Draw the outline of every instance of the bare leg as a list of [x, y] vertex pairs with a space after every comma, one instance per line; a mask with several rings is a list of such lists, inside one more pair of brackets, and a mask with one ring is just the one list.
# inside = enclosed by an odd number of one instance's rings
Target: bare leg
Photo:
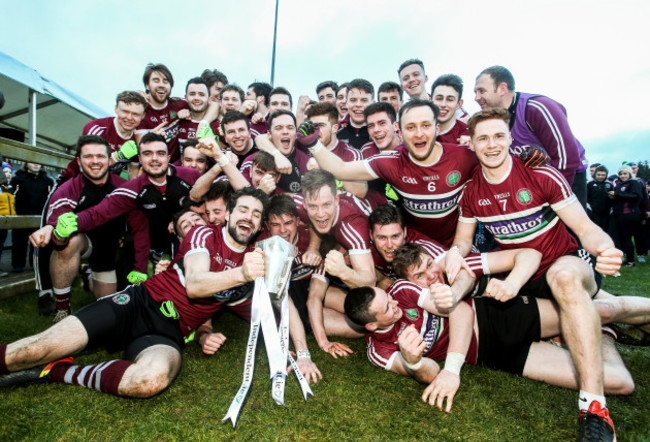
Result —
[[99, 299], [103, 297], [117, 292], [117, 283], [108, 283], [91, 279], [91, 289], [96, 299]]
[[88, 342], [88, 336], [86, 330], [80, 321], [75, 316], [70, 316], [37, 335], [24, 338], [8, 345], [5, 357], [7, 368], [13, 372], [48, 363], [79, 352], [85, 348]]
[[167, 388], [179, 373], [181, 365], [181, 355], [179, 351], [172, 347], [167, 345], [159, 344], [147, 348], [140, 353], [136, 358], [133, 364], [125, 371], [118, 388], [119, 395], [124, 396], [144, 398], [150, 397], [155, 395]]
[[59, 289], [70, 287], [78, 273], [80, 262], [80, 258], [88, 246], [88, 242], [87, 237], [83, 234], [78, 234], [72, 236], [66, 248], [59, 251], [53, 250], [50, 261], [50, 270], [53, 287]]
[[585, 262], [576, 257], [564, 256], [556, 261], [547, 272], [547, 279], [560, 310], [562, 334], [567, 344], [574, 364], [580, 379], [580, 389], [591, 394], [603, 395], [603, 369], [601, 343], [600, 319], [590, 296], [596, 292], [592, 270]]

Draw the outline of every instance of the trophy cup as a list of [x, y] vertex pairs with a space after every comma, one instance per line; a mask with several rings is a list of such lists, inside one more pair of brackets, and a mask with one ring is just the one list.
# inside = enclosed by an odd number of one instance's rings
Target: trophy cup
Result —
[[264, 251], [266, 258], [265, 276], [264, 280], [267, 291], [272, 301], [275, 302], [282, 301], [285, 294], [288, 281], [291, 274], [291, 269], [293, 261], [297, 253], [297, 248], [285, 240], [278, 236], [273, 236], [265, 240], [259, 241], [255, 247]]

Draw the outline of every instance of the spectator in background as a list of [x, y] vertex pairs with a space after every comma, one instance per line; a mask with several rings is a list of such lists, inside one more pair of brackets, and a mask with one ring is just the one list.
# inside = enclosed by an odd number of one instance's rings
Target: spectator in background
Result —
[[606, 232], [608, 232], [612, 200], [609, 196], [609, 192], [614, 191], [614, 185], [607, 180], [608, 172], [606, 166], [598, 165], [592, 175], [593, 179], [587, 183], [587, 209], [589, 216], [593, 222]]
[[623, 165], [618, 170], [618, 181], [613, 191], [609, 191], [609, 196], [614, 200], [613, 205], [613, 214], [615, 219], [619, 243], [616, 248], [623, 250], [626, 256], [625, 265], [630, 267], [634, 267], [634, 248], [631, 237], [641, 220], [640, 202], [643, 198], [643, 190], [641, 182], [633, 178], [633, 173], [631, 167], [627, 165]]
[[629, 165], [632, 170], [633, 178], [641, 182], [642, 186], [642, 199], [640, 202], [641, 222], [636, 226], [637, 229], [633, 233], [635, 247], [637, 255], [637, 259], [639, 263], [645, 263], [648, 249], [646, 244], [647, 240], [646, 226], [648, 222], [648, 218], [650, 214], [650, 198], [646, 189], [647, 185], [646, 181], [637, 176], [639, 168], [638, 164], [634, 162], [628, 162], [627, 165]]
[[[0, 216], [15, 215], [15, 204], [14, 200], [13, 189], [9, 183], [11, 181], [13, 168], [9, 163], [2, 162], [2, 172], [0, 175]], [[9, 230], [0, 229], [0, 258], [2, 254], [4, 244]], [[7, 276], [7, 272], [0, 271], [0, 277]]]
[[[27, 162], [22, 169], [18, 170], [10, 183], [15, 190], [15, 206], [17, 215], [41, 215], [44, 206], [48, 196], [54, 185], [54, 180], [42, 169], [42, 165], [34, 163]], [[12, 237], [12, 264], [13, 272], [22, 272], [25, 266], [29, 235], [37, 229], [14, 229]]]

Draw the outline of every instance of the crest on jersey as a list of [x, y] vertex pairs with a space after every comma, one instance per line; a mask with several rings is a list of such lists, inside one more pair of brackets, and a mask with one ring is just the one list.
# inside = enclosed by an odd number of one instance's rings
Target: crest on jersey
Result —
[[454, 170], [447, 175], [446, 180], [446, 181], [449, 186], [454, 186], [458, 184], [460, 180], [461, 175], [459, 171], [458, 170]]
[[523, 189], [519, 189], [517, 192], [517, 200], [522, 204], [527, 205], [531, 203], [533, 199], [531, 192], [528, 189], [524, 188]]
[[113, 302], [119, 305], [125, 305], [129, 303], [130, 301], [130, 297], [128, 294], [122, 293], [116, 295], [112, 297]]
[[414, 320], [418, 318], [418, 314], [417, 309], [407, 309], [405, 312], [408, 318], [412, 320]]

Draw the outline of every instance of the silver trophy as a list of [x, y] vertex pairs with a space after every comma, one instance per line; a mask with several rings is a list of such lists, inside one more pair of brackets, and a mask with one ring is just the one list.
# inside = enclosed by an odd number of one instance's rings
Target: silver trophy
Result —
[[266, 259], [265, 278], [265, 285], [270, 298], [274, 302], [281, 301], [286, 291], [285, 289], [290, 278], [292, 263], [298, 252], [297, 248], [277, 235], [256, 243], [256, 247], [264, 251]]

